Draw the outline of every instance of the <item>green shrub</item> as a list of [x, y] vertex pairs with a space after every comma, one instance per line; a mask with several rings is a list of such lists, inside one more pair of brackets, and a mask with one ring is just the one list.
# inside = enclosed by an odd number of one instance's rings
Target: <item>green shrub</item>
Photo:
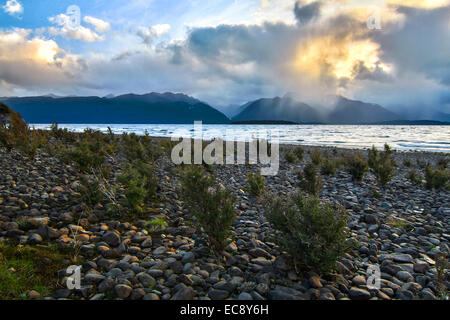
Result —
[[81, 195], [83, 202], [91, 207], [93, 207], [103, 200], [103, 198], [102, 194], [100, 190], [100, 185], [98, 181], [94, 179], [89, 179], [89, 177], [84, 175], [80, 177], [80, 184], [78, 190]]
[[368, 169], [368, 164], [367, 162], [359, 151], [347, 157], [346, 162], [346, 167], [347, 171], [352, 177], [354, 181], [362, 181], [364, 177], [364, 176]]
[[373, 169], [377, 167], [378, 159], [378, 150], [374, 147], [376, 146], [372, 146], [372, 147], [368, 152], [368, 159], [367, 164], [368, 162], [368, 167], [371, 169]]
[[258, 172], [257, 174], [249, 173], [247, 177], [247, 181], [249, 186], [248, 191], [251, 196], [261, 196], [265, 191], [264, 181], [264, 177]]
[[299, 146], [300, 147], [296, 147], [293, 152], [294, 152], [295, 156], [296, 156], [298, 161], [303, 161], [304, 157], [304, 150], [303, 148]]
[[449, 181], [450, 177], [450, 171], [445, 169], [442, 169], [438, 167], [433, 170], [430, 166], [426, 166], [425, 171], [426, 188], [431, 190], [434, 189], [450, 189], [450, 185]]
[[285, 158], [288, 163], [294, 163], [298, 162], [298, 158], [297, 157], [291, 149], [290, 149], [285, 152]]
[[447, 169], [449, 161], [449, 158], [440, 157], [442, 158], [438, 159], [437, 163], [437, 167], [444, 170]]
[[314, 164], [310, 163], [310, 164], [306, 165], [303, 171], [303, 173], [300, 173], [298, 177], [300, 181], [299, 183], [299, 187], [304, 191], [310, 194], [314, 195], [318, 195], [322, 187], [322, 183], [320, 175], [317, 172], [316, 166]]
[[155, 233], [164, 231], [167, 227], [167, 223], [164, 219], [160, 218], [156, 218], [146, 223], [146, 226], [150, 233]]
[[25, 121], [22, 119], [21, 115], [0, 102], [0, 146], [6, 147], [9, 150], [16, 149], [20, 151], [28, 154], [32, 141], [31, 142], [30, 132], [29, 128]]
[[84, 172], [89, 172], [93, 169], [100, 168], [103, 163], [104, 163], [106, 154], [102, 147], [101, 141], [92, 142], [83, 140], [75, 143], [72, 149], [69, 149], [66, 159], [70, 159], [72, 161], [76, 164], [79, 171]]
[[368, 164], [371, 170], [374, 174], [379, 184], [384, 187], [385, 185], [393, 179], [394, 175], [394, 167], [395, 163], [392, 157], [392, 150], [388, 144], [385, 144], [384, 151], [380, 153], [377, 150], [374, 146], [369, 151], [368, 160]]
[[279, 246], [291, 255], [294, 260], [295, 265], [304, 268], [316, 270], [325, 273], [335, 268], [337, 262], [345, 253], [348, 249], [347, 235], [345, 228], [347, 225], [347, 219], [345, 211], [340, 207], [334, 207], [328, 203], [322, 203], [315, 197], [305, 197], [301, 195], [297, 195], [290, 199], [283, 199], [277, 198], [268, 200], [266, 215], [273, 228], [278, 231], [276, 239]]
[[314, 149], [310, 154], [311, 161], [314, 165], [319, 166], [322, 162], [322, 155], [319, 149]]
[[424, 169], [431, 164], [428, 163], [430, 162], [421, 159], [417, 159], [416, 161], [419, 168]]
[[134, 162], [128, 163], [121, 175], [117, 177], [118, 182], [124, 186], [125, 205], [131, 209], [139, 213], [142, 213], [145, 206], [145, 202], [151, 200], [156, 197], [157, 187], [157, 179], [151, 166], [139, 160], [135, 160]]
[[168, 148], [173, 145], [171, 141], [164, 141], [159, 144], [153, 142], [151, 138], [148, 136], [148, 132], [145, 136], [138, 136], [132, 132], [131, 134], [123, 133], [121, 139], [122, 151], [125, 157], [130, 161], [139, 160], [147, 162], [149, 161], [153, 161], [158, 158], [166, 147]]
[[229, 189], [223, 189], [217, 185], [214, 189], [215, 182], [215, 178], [205, 173], [195, 165], [182, 175], [182, 198], [187, 208], [206, 233], [210, 242], [218, 252], [222, 252], [224, 248], [228, 245], [228, 239], [230, 235], [231, 226], [236, 217], [234, 209], [236, 198]]
[[412, 170], [409, 171], [407, 175], [407, 179], [412, 183], [416, 185], [418, 185], [422, 184], [422, 179], [418, 173], [417, 171], [412, 169]]
[[406, 167], [410, 168], [412, 167], [412, 163], [410, 159], [405, 158], [403, 161], [403, 165]]
[[335, 174], [337, 170], [337, 166], [336, 161], [333, 160], [329, 158], [327, 158], [322, 162], [321, 169], [321, 173], [324, 175], [333, 175]]

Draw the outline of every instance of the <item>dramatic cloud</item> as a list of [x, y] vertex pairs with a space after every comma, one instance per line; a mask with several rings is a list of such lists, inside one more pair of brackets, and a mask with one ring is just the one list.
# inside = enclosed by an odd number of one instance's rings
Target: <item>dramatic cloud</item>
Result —
[[[309, 1], [290, 2], [290, 17], [263, 23], [234, 24], [230, 23], [201, 27], [186, 22], [186, 35], [173, 37], [175, 26], [164, 23], [175, 21], [164, 17], [155, 21], [160, 23], [147, 28], [143, 21], [106, 33], [112, 28], [106, 21], [91, 17], [81, 19], [93, 29], [85, 27], [71, 28], [67, 15], [60, 15], [51, 19], [58, 27], [50, 28], [51, 34], [91, 42], [106, 40], [102, 43], [84, 44], [79, 56], [67, 54], [56, 42], [26, 31], [4, 31], [0, 47], [0, 90], [4, 92], [19, 87], [24, 90], [36, 88], [35, 79], [42, 68], [44, 75], [53, 75], [56, 81], [44, 77], [44, 84], [54, 84], [62, 93], [72, 90], [71, 94], [117, 94], [129, 92], [170, 91], [186, 92], [215, 105], [239, 104], [262, 97], [271, 97], [291, 92], [306, 102], [321, 104], [330, 96], [339, 94], [349, 97], [377, 103], [396, 110], [436, 108], [443, 112], [449, 112], [450, 70], [450, 7], [448, 1], [434, 0], [389, 1], [380, 0], [372, 2], [379, 6], [370, 10], [357, 0]], [[256, 1], [258, 8], [277, 8], [287, 2], [279, 0]], [[368, 28], [368, 17], [377, 13], [381, 21], [381, 29]], [[33, 62], [33, 66], [24, 71], [16, 66], [21, 59]], [[14, 47], [4, 39], [18, 36], [20, 45]], [[20, 52], [34, 52], [30, 61]], [[88, 46], [96, 46], [91, 52]], [[31, 80], [26, 82], [27, 72]], [[15, 69], [7, 64], [16, 65]]]
[[31, 31], [24, 29], [14, 29], [6, 32], [0, 31], [0, 86], [3, 91], [8, 88], [12, 89], [17, 88], [27, 88], [33, 90], [37, 88], [63, 88], [72, 84], [76, 75], [83, 69], [83, 62], [78, 58], [68, 54], [58, 46], [56, 42], [52, 40], [47, 40], [37, 37], [31, 37]]
[[294, 12], [296, 18], [299, 23], [303, 24], [307, 23], [313, 19], [320, 15], [321, 2], [318, 1], [307, 4], [302, 4], [302, 2], [301, 1], [297, 1], [295, 5]]
[[2, 7], [4, 10], [4, 12], [12, 16], [19, 17], [20, 17], [24, 10], [22, 4], [17, 0], [8, 0], [4, 6]]

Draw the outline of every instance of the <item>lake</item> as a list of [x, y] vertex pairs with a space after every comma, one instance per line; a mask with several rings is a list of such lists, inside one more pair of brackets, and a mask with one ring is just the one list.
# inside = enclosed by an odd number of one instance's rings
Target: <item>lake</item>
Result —
[[[450, 152], [450, 126], [411, 126], [389, 125], [203, 125], [201, 137], [198, 132], [194, 133], [194, 125], [163, 124], [159, 125], [149, 124], [145, 125], [125, 124], [91, 124], [87, 125], [79, 124], [60, 124], [59, 128], [66, 128], [71, 131], [80, 132], [87, 128], [107, 132], [109, 126], [114, 134], [120, 134], [125, 132], [143, 135], [147, 131], [150, 136], [161, 137], [169, 137], [175, 136], [201, 138], [208, 140], [219, 136], [226, 140], [245, 141], [271, 132], [274, 136], [278, 136], [281, 144], [311, 145], [318, 146], [334, 146], [344, 148], [369, 148], [373, 145], [380, 148], [386, 143], [398, 150], [414, 150], [444, 152]], [[48, 129], [50, 124], [34, 124], [35, 129]], [[231, 133], [231, 137], [225, 138], [225, 132]]]

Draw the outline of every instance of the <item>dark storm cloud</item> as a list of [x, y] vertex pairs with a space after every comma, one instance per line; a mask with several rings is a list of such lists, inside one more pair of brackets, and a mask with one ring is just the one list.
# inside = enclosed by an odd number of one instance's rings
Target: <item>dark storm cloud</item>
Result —
[[295, 3], [294, 12], [297, 22], [301, 24], [306, 24], [312, 20], [320, 15], [320, 10], [322, 6], [322, 3], [318, 1], [310, 3], [311, 4], [302, 4], [302, 1], [298, 1]]

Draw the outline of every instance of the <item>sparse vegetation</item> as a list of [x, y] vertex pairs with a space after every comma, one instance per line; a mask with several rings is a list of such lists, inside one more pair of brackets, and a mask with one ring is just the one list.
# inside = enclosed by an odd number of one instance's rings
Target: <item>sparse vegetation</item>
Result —
[[358, 181], [359, 182], [363, 180], [364, 176], [368, 169], [368, 164], [361, 153], [361, 152], [358, 151], [351, 155], [352, 156], [347, 156], [346, 161], [346, 168], [347, 170], [351, 175], [354, 181]]
[[127, 164], [122, 174], [117, 178], [119, 183], [121, 183], [124, 187], [125, 205], [133, 211], [139, 214], [144, 211], [146, 201], [149, 201], [155, 198], [157, 189], [157, 180], [154, 174], [152, 167], [144, 162], [136, 159], [134, 162]]
[[317, 173], [317, 169], [315, 165], [311, 163], [307, 165], [306, 165], [303, 171], [303, 173], [299, 173], [298, 177], [299, 179], [299, 187], [304, 191], [310, 194], [314, 195], [318, 195], [322, 187], [322, 183], [320, 175]]
[[449, 272], [450, 264], [447, 253], [442, 253], [437, 256], [435, 267], [436, 267], [436, 273], [437, 287], [439, 298], [443, 300], [448, 300], [449, 298], [449, 293], [447, 287], [444, 283], [444, 281], [448, 281], [450, 277]]
[[426, 188], [430, 190], [435, 189], [437, 190], [442, 189], [450, 189], [450, 185], [449, 181], [450, 177], [450, 171], [445, 169], [441, 169], [440, 167], [435, 168], [434, 171], [428, 164], [425, 169], [425, 175], [426, 185], [425, 183]]
[[387, 144], [385, 144], [383, 152], [378, 152], [374, 145], [370, 151], [369, 149], [368, 162], [369, 167], [374, 174], [376, 178], [379, 185], [383, 187], [394, 178], [394, 167], [395, 163], [392, 157], [392, 151], [391, 147]]
[[265, 191], [264, 178], [259, 172], [255, 174], [249, 173], [247, 177], [248, 185], [248, 191], [251, 196], [261, 196]]
[[291, 255], [294, 260], [295, 265], [303, 269], [310, 269], [317, 270], [324, 273], [330, 271], [335, 267], [337, 260], [343, 256], [348, 249], [347, 234], [345, 230], [347, 223], [347, 219], [345, 211], [339, 207], [335, 207], [328, 203], [322, 203], [315, 197], [305, 197], [301, 195], [297, 195], [290, 199], [285, 199], [277, 198], [268, 200], [266, 215], [273, 228], [278, 231], [276, 240], [283, 250], [287, 251]]
[[54, 246], [46, 247], [43, 246], [37, 247], [0, 243], [0, 300], [8, 300], [27, 299], [27, 293], [31, 290], [35, 290], [42, 296], [46, 296], [52, 293], [56, 289], [62, 287], [56, 274], [59, 270], [64, 269], [71, 264], [70, 255], [62, 252]]
[[285, 152], [285, 158], [288, 163], [295, 163], [299, 161], [297, 157], [291, 149], [290, 149]]
[[293, 152], [294, 152], [295, 156], [297, 157], [297, 161], [301, 162], [302, 161], [304, 160], [304, 149], [301, 147], [299, 146], [295, 148]]
[[218, 252], [222, 252], [224, 248], [228, 245], [231, 226], [236, 217], [234, 207], [236, 199], [232, 192], [219, 186], [213, 187], [215, 185], [215, 178], [203, 172], [203, 170], [194, 165], [186, 171], [182, 178], [182, 198], [189, 211], [206, 233], [210, 242]]
[[90, 207], [93, 207], [99, 203], [103, 198], [102, 194], [100, 190], [100, 185], [98, 181], [94, 179], [92, 179], [88, 176], [84, 175], [80, 178], [79, 192], [81, 195], [83, 202]]
[[311, 163], [312, 162], [315, 166], [319, 166], [322, 162], [322, 155], [320, 150], [316, 149], [315, 149], [310, 152]]
[[323, 160], [321, 167], [321, 174], [330, 176], [335, 174], [337, 170], [337, 162], [333, 160], [328, 157]]
[[412, 163], [410, 159], [406, 158], [403, 160], [403, 165], [406, 167], [410, 168], [412, 167]]
[[164, 231], [167, 227], [167, 222], [163, 219], [161, 218], [157, 218], [147, 222], [146, 226], [150, 233], [151, 234], [152, 234]]
[[416, 170], [412, 169], [408, 172], [407, 177], [407, 179], [412, 183], [415, 185], [421, 185], [422, 183], [422, 178], [418, 172]]

